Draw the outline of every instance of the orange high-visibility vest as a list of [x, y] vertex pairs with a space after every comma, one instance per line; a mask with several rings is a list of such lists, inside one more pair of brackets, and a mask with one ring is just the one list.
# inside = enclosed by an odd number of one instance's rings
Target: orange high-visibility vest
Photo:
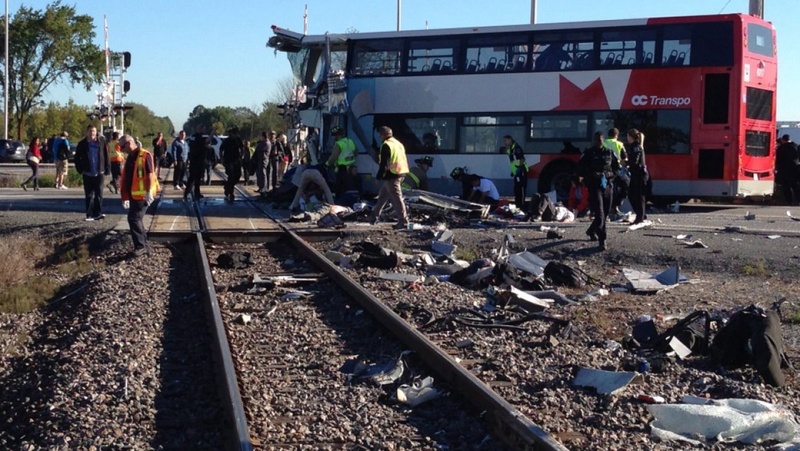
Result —
[[[146, 181], [149, 175], [145, 172], [146, 168], [146, 159], [150, 154], [149, 152], [143, 149], [139, 150], [134, 167], [131, 188], [131, 198], [134, 200], [145, 200], [146, 194], [148, 190], [146, 186]], [[157, 180], [151, 184], [149, 191], [155, 196], [158, 190], [158, 183]], [[122, 177], [123, 187], [125, 182], [125, 174], [123, 171]]]
[[119, 145], [118, 140], [112, 140], [108, 149], [109, 157], [109, 161], [112, 162], [122, 163], [125, 159], [125, 155], [120, 146]]

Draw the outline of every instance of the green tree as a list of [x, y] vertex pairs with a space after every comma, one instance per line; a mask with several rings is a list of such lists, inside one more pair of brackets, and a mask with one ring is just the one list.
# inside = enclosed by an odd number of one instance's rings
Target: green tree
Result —
[[[80, 84], [88, 90], [99, 81], [104, 73], [104, 52], [92, 42], [95, 36], [93, 20], [89, 15], [77, 15], [75, 6], [65, 6], [57, 1], [46, 6], [44, 12], [22, 5], [9, 23], [9, 56], [0, 50], [3, 59], [9, 57], [9, 85], [10, 115], [17, 129], [17, 136], [24, 137], [25, 123], [28, 114], [37, 106], [44, 92], [53, 84], [68, 82], [73, 86]], [[0, 31], [0, 39], [5, 39], [5, 23]]]
[[[174, 136], [175, 131], [169, 118], [156, 116], [149, 108], [141, 104], [130, 102], [126, 105], [134, 107], [126, 112], [124, 117], [125, 125], [125, 133], [139, 138], [142, 142], [145, 148], [149, 148], [152, 140], [158, 132], [162, 132], [165, 137], [169, 137]], [[117, 117], [118, 124], [121, 118]]]

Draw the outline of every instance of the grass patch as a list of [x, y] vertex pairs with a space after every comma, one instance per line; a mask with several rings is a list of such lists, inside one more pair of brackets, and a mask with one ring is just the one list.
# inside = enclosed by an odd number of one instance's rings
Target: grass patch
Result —
[[[30, 171], [18, 174], [0, 174], [0, 187], [5, 188], [18, 188], [22, 182], [26, 180], [30, 175]], [[39, 174], [39, 186], [42, 188], [55, 188], [55, 176], [54, 169], [50, 168], [45, 169], [40, 167]], [[65, 180], [65, 185], [69, 187], [79, 187], [83, 186], [83, 180], [81, 175], [71, 166]]]
[[52, 281], [51, 277], [39, 277], [36, 273], [36, 264], [47, 256], [49, 250], [47, 244], [33, 237], [20, 237], [8, 236], [0, 238], [0, 255], [4, 255], [0, 262], [0, 311], [7, 313], [23, 313], [33, 310], [52, 297], [58, 290], [58, 286]]
[[479, 258], [477, 252], [473, 250], [469, 249], [457, 249], [455, 253], [456, 258], [470, 262], [471, 262]]
[[764, 260], [758, 260], [751, 263], [746, 263], [742, 268], [742, 272], [744, 275], [758, 277], [764, 277], [768, 274]]
[[[0, 255], [4, 256], [0, 261], [0, 312], [21, 314], [32, 311], [54, 298], [61, 288], [57, 280], [72, 280], [92, 271], [97, 267], [90, 259], [89, 245], [85, 241], [77, 243], [73, 241], [54, 246], [46, 240], [39, 237], [0, 236]], [[59, 273], [65, 277], [58, 277]]]
[[84, 242], [75, 247], [68, 247], [56, 252], [57, 258], [57, 267], [60, 272], [70, 277], [76, 277], [81, 276], [95, 269], [95, 265], [90, 261], [90, 253], [88, 244]]
[[21, 356], [26, 354], [26, 350], [31, 340], [31, 337], [25, 333], [18, 332], [13, 334], [4, 334], [8, 336], [13, 336], [14, 339], [8, 341], [8, 346], [5, 351], [7, 356], [12, 357], [16, 357]]

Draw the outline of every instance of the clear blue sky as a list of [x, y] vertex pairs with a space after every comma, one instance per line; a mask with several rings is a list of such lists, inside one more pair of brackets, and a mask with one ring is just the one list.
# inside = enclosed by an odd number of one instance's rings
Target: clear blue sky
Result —
[[[72, 2], [65, 0], [62, 4], [75, 5], [79, 14], [89, 15], [95, 19], [98, 45], [103, 46], [103, 15], [107, 16], [111, 51], [131, 51], [133, 61], [126, 78], [132, 83], [127, 100], [148, 105], [158, 116], [169, 116], [179, 128], [196, 105], [258, 108], [264, 101], [282, 99], [276, 88], [276, 81], [290, 77], [289, 66], [284, 54], [276, 55], [264, 45], [271, 34], [271, 24], [302, 32], [304, 5], [308, 5], [308, 33], [342, 32], [352, 28], [362, 32], [395, 30], [397, 23], [397, 0], [297, 1], [258, 0], [182, 0], [92, 1]], [[538, 0], [538, 23], [747, 12], [749, 0]], [[530, 23], [531, 0], [505, 0], [498, 2], [483, 0], [402, 0], [401, 29], [441, 28]], [[800, 61], [795, 50], [800, 44], [800, 0], [765, 0], [765, 16], [778, 29], [779, 75], [778, 120], [800, 120], [800, 82], [796, 81], [800, 72]], [[77, 86], [73, 88], [56, 87], [49, 91], [46, 99], [65, 103], [71, 96], [77, 104], [94, 105], [96, 94]], [[24, 1], [27, 6], [43, 9], [48, 1]], [[14, 14], [22, 2], [9, 0], [10, 14]]]

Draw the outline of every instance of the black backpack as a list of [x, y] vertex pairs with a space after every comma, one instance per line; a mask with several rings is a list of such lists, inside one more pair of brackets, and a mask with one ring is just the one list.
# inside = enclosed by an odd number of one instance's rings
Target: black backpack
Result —
[[66, 140], [62, 139], [59, 141], [58, 152], [58, 159], [64, 161], [64, 160], [68, 160], [69, 156], [69, 147], [67, 144]]

